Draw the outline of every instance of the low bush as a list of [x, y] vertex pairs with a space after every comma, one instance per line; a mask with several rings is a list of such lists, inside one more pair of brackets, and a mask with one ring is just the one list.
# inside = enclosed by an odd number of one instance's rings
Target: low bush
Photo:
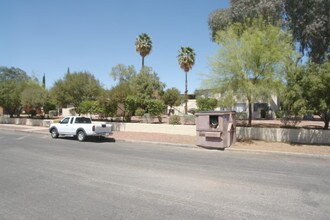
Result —
[[180, 125], [181, 123], [181, 117], [177, 115], [173, 115], [169, 117], [169, 124], [174, 125]]
[[141, 108], [139, 108], [135, 111], [135, 115], [141, 117], [145, 114], [145, 110]]
[[187, 125], [193, 125], [197, 123], [195, 123], [196, 117], [195, 115], [186, 115], [182, 118], [184, 119], [184, 124]]

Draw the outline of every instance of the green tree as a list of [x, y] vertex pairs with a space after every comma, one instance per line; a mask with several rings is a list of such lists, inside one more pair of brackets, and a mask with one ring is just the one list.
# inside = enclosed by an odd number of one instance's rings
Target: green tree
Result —
[[216, 34], [218, 31], [222, 31], [228, 28], [231, 24], [235, 23], [239, 23], [245, 26], [249, 26], [254, 19], [262, 18], [266, 23], [274, 25], [278, 24], [282, 17], [283, 8], [282, 6], [284, 0], [270, 0], [266, 1], [260, 0], [230, 0], [230, 7], [226, 9], [220, 9], [216, 10], [209, 15], [208, 23], [210, 28], [213, 41], [216, 41]]
[[226, 9], [220, 9], [210, 13], [208, 22], [213, 41], [216, 41], [216, 32], [226, 30], [232, 23], [238, 23], [249, 26], [254, 18], [262, 18], [265, 23], [276, 25], [282, 25], [283, 29], [290, 30], [293, 34], [293, 40], [299, 43], [300, 51], [302, 56], [306, 53], [314, 63], [321, 63], [326, 59], [330, 60], [330, 27], [329, 23], [330, 17], [330, 0], [270, 0], [266, 1], [262, 0], [230, 0], [230, 7]]
[[185, 114], [187, 114], [188, 110], [187, 104], [188, 102], [188, 89], [187, 74], [192, 68], [195, 62], [195, 58], [196, 54], [195, 54], [193, 49], [189, 47], [181, 47], [181, 49], [179, 51], [178, 60], [180, 67], [184, 70], [185, 74]]
[[100, 96], [99, 94], [97, 101], [98, 103], [99, 113], [101, 117], [106, 119], [110, 116], [112, 117], [116, 115], [118, 107], [118, 101], [114, 98], [112, 93], [111, 90], [103, 90], [101, 94]]
[[135, 45], [136, 51], [141, 55], [142, 59], [142, 70], [144, 67], [144, 58], [148, 55], [149, 55], [152, 49], [152, 42], [150, 37], [146, 33], [142, 33], [136, 38]]
[[212, 71], [205, 81], [211, 88], [216, 90], [225, 98], [226, 95], [234, 96], [239, 99], [244, 99], [248, 101], [249, 117], [248, 125], [251, 126], [252, 118], [252, 104], [259, 99], [265, 99], [269, 97], [273, 94], [277, 94], [283, 86], [283, 82], [285, 78], [285, 68], [289, 59], [294, 56], [294, 52], [290, 37], [278, 27], [265, 24], [260, 20], [255, 20], [253, 25], [249, 27], [241, 34], [239, 34], [242, 27], [240, 24], [233, 24], [225, 31], [218, 32], [217, 40], [220, 45], [219, 54], [213, 58], [211, 65]]
[[126, 66], [122, 64], [119, 64], [114, 67], [113, 67], [111, 72], [110, 75], [116, 82], [117, 80], [119, 85], [120, 84], [130, 82], [131, 79], [137, 75], [136, 71], [135, 70], [134, 66]]
[[35, 111], [42, 108], [46, 102], [47, 98], [47, 90], [46, 90], [35, 81], [29, 81], [26, 86], [22, 92], [21, 97], [21, 104], [23, 107], [27, 107], [30, 110]]
[[285, 8], [287, 23], [286, 23], [289, 28], [292, 32], [295, 40], [299, 43], [300, 51], [303, 55], [306, 51], [307, 54], [313, 62], [317, 63], [321, 63], [326, 60], [330, 60], [330, 27], [329, 23], [330, 19], [330, 0], [304, 0], [296, 1], [290, 0], [292, 1], [285, 1]]
[[137, 98], [138, 106], [144, 109], [146, 109], [146, 105], [145, 101], [151, 99], [160, 99], [164, 92], [165, 85], [162, 81], [161, 83], [159, 76], [149, 67], [144, 67], [144, 69], [138, 74], [134, 77], [132, 79], [130, 83], [131, 90], [135, 97]]
[[49, 94], [46, 101], [44, 104], [43, 109], [45, 114], [49, 114], [49, 111], [54, 110], [56, 110], [56, 104], [54, 103], [53, 102], [49, 97]]
[[125, 110], [128, 116], [125, 118], [128, 119], [129, 122], [131, 117], [132, 116], [134, 115], [136, 110], [138, 106], [137, 98], [134, 96], [127, 96], [124, 103], [125, 105]]
[[76, 109], [76, 112], [79, 114], [89, 114], [90, 116], [94, 113], [99, 113], [100, 111], [99, 107], [99, 103], [95, 100], [83, 100]]
[[307, 64], [296, 68], [292, 68], [288, 75], [287, 84], [287, 88], [285, 93], [284, 107], [288, 110], [296, 115], [303, 115], [309, 112], [311, 112], [320, 116], [324, 122], [324, 129], [329, 129], [330, 113], [330, 63], [326, 62], [322, 64], [316, 64], [311, 62]]
[[9, 113], [11, 118], [15, 114], [19, 115], [22, 108], [21, 101], [21, 96], [22, 92], [26, 86], [26, 82], [30, 81], [30, 77], [22, 70], [18, 68], [14, 68], [0, 67], [0, 106], [1, 106]]
[[208, 98], [200, 97], [198, 98], [197, 98], [196, 102], [198, 109], [198, 111], [205, 111], [214, 110], [218, 105], [218, 100], [214, 98]]
[[163, 96], [162, 97], [163, 102], [164, 100], [164, 104], [169, 106], [170, 108], [168, 115], [170, 116], [173, 106], [179, 106], [181, 103], [181, 99], [180, 92], [177, 88], [173, 87], [171, 88], [166, 90]]
[[67, 73], [63, 79], [56, 81], [51, 91], [52, 96], [55, 98], [56, 102], [59, 106], [63, 107], [72, 103], [77, 109], [81, 102], [87, 100], [96, 100], [101, 93], [103, 89], [99, 82], [91, 73], [87, 72], [77, 72], [75, 73]]
[[158, 117], [159, 122], [162, 122], [162, 117], [161, 117], [165, 109], [165, 106], [163, 101], [161, 100], [151, 99], [147, 101], [147, 110], [150, 115], [156, 117]]
[[117, 108], [121, 109], [124, 113], [124, 118], [128, 118], [129, 116], [125, 117], [128, 113], [125, 109], [123, 105], [125, 105], [125, 101], [128, 96], [133, 95], [132, 89], [132, 81], [136, 78], [137, 74], [135, 70], [134, 66], [126, 66], [122, 64], [119, 64], [114, 67], [113, 67], [111, 72], [110, 75], [117, 83], [110, 91], [110, 98], [112, 105], [116, 104]]

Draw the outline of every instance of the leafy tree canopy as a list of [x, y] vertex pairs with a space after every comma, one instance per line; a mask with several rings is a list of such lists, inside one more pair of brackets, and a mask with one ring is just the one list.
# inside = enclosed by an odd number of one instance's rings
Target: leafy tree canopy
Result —
[[15, 114], [19, 114], [21, 110], [22, 107], [21, 102], [21, 96], [22, 92], [26, 86], [26, 82], [30, 81], [30, 77], [22, 70], [18, 68], [14, 68], [0, 67], [0, 105], [5, 108], [8, 113], [9, 113], [11, 117]]
[[224, 96], [228, 95], [232, 96], [234, 94], [237, 99], [244, 99], [248, 101], [249, 105], [249, 125], [251, 125], [252, 115], [252, 104], [260, 99], [266, 99], [271, 95], [278, 92], [280, 88], [283, 88], [283, 82], [285, 78], [285, 71], [286, 63], [293, 57], [294, 52], [290, 37], [278, 27], [264, 23], [260, 20], [254, 20], [252, 26], [246, 28], [243, 33], [239, 31], [244, 27], [237, 23], [233, 24], [225, 31], [218, 32], [217, 41], [220, 45], [219, 53], [211, 60], [212, 72], [207, 77], [205, 81], [209, 88], [214, 89]]
[[101, 93], [103, 89], [99, 81], [95, 79], [94, 75], [88, 72], [77, 72], [75, 73], [67, 73], [63, 79], [56, 81], [51, 91], [52, 95], [54, 96], [56, 101], [58, 105], [63, 107], [72, 103], [76, 109], [82, 101], [91, 100], [96, 100]]
[[21, 95], [21, 103], [23, 107], [28, 107], [29, 109], [33, 109], [35, 110], [39, 108], [43, 107], [46, 102], [47, 98], [47, 91], [40, 85], [37, 82], [33, 81], [29, 81], [23, 91]]
[[145, 101], [151, 99], [158, 99], [162, 96], [164, 92], [165, 84], [161, 82], [159, 77], [157, 73], [153, 72], [152, 68], [148, 67], [144, 67], [139, 74], [132, 78], [132, 80], [130, 84], [131, 88], [131, 90], [136, 97], [138, 104], [139, 102], [138, 107], [142, 107], [144, 109], [146, 108], [146, 104]]
[[113, 67], [111, 72], [110, 74], [112, 78], [116, 81], [118, 81], [118, 84], [129, 82], [135, 75], [136, 77], [136, 72], [134, 66], [126, 66], [122, 64], [118, 64], [117, 66]]
[[205, 111], [214, 110], [218, 105], [218, 100], [214, 98], [209, 98], [199, 97], [198, 99], [197, 97], [196, 104], [197, 102], [198, 111]]
[[330, 0], [270, 0], [266, 1], [262, 0], [231, 0], [230, 8], [226, 9], [220, 9], [210, 13], [208, 22], [213, 41], [216, 41], [216, 33], [225, 29], [234, 23], [238, 23], [250, 26], [252, 20], [256, 18], [262, 18], [266, 23], [274, 25], [282, 25], [283, 29], [287, 30], [287, 29], [291, 30], [295, 41], [299, 43], [301, 54], [307, 53], [313, 62], [321, 63], [326, 59], [330, 60], [330, 28], [329, 24], [330, 16]]
[[287, 90], [285, 93], [285, 108], [296, 115], [304, 115], [309, 112], [316, 114], [320, 116], [324, 122], [324, 129], [329, 129], [330, 113], [330, 63], [326, 62], [320, 65], [310, 62], [308, 64], [291, 69], [288, 75], [288, 83]]
[[181, 97], [180, 92], [177, 88], [173, 87], [168, 89], [167, 89], [164, 94], [162, 98], [162, 99], [166, 105], [170, 106], [172, 108], [174, 106], [178, 106], [180, 105], [182, 100]]

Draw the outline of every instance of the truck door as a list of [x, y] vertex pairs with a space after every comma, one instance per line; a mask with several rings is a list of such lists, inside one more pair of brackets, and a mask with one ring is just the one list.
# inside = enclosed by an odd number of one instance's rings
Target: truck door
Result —
[[[57, 126], [59, 134], [69, 134], [70, 129], [69, 128], [70, 124], [69, 126], [70, 118], [72, 117], [65, 117], [64, 119], [60, 121], [59, 125]], [[73, 117], [72, 118], [73, 120]]]

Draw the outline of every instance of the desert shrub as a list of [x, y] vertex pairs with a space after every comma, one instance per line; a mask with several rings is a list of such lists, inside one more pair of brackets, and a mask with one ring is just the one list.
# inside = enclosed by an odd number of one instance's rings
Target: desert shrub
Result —
[[281, 110], [277, 110], [279, 111], [275, 111], [276, 118], [282, 118], [284, 116], [284, 112]]
[[236, 115], [236, 117], [239, 122], [238, 122], [240, 126], [247, 126], [248, 122], [247, 118], [248, 120], [247, 113], [245, 112], [237, 112]]
[[194, 125], [195, 123], [196, 116], [192, 115], [184, 115], [183, 120], [184, 120], [184, 124], [187, 125]]
[[237, 112], [236, 114], [237, 120], [247, 120], [247, 113], [245, 112]]
[[145, 123], [152, 123], [153, 122], [153, 118], [149, 113], [145, 113], [142, 117], [142, 122]]
[[283, 127], [296, 127], [296, 125], [300, 123], [302, 121], [302, 117], [294, 115], [289, 115], [285, 116], [281, 118], [281, 122], [283, 125]]
[[169, 118], [169, 124], [174, 125], [180, 125], [181, 123], [181, 117], [177, 115], [171, 115]]
[[135, 115], [141, 117], [144, 115], [145, 111], [144, 109], [140, 108], [139, 108], [135, 111]]

